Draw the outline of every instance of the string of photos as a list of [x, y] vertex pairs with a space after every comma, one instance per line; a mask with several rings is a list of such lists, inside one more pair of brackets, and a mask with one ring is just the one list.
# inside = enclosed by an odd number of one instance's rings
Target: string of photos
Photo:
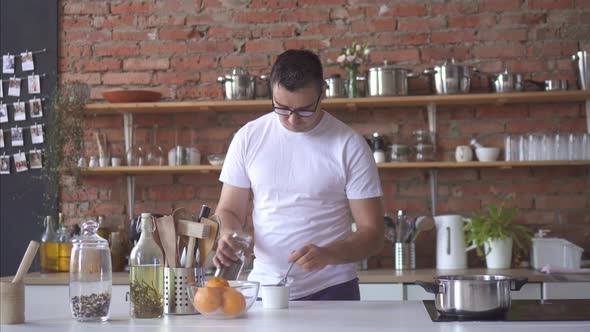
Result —
[[[34, 54], [46, 53], [47, 48], [35, 51], [27, 50], [18, 54], [5, 53], [2, 57], [2, 74], [12, 76], [0, 79], [0, 99], [5, 99], [4, 86], [8, 87], [6, 97], [17, 101], [6, 102], [0, 101], [0, 124], [15, 122], [14, 127], [6, 128], [0, 128], [0, 150], [8, 146], [7, 142], [12, 147], [24, 147], [29, 144], [36, 145], [44, 143], [44, 130], [45, 124], [36, 122], [43, 120], [43, 103], [46, 99], [41, 96], [41, 80], [46, 74], [35, 74], [35, 65]], [[14, 169], [17, 173], [27, 171], [31, 169], [39, 169], [43, 167], [43, 147], [35, 147], [26, 152], [19, 149], [17, 153], [8, 154], [4, 151], [0, 152], [0, 174], [11, 174], [11, 157], [14, 161]], [[23, 98], [22, 81], [26, 81], [27, 89], [23, 91], [29, 95], [30, 99], [21, 101], [21, 95]], [[29, 119], [36, 119], [33, 125], [19, 125], [18, 122], [24, 122]], [[20, 60], [20, 70], [22, 74], [16, 76], [17, 66], [17, 60]], [[24, 132], [29, 133], [30, 139], [25, 140]], [[5, 139], [5, 132], [8, 139]]]

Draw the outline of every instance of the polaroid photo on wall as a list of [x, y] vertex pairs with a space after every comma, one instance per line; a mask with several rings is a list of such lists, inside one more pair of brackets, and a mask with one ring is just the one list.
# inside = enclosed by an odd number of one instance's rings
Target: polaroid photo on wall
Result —
[[3, 55], [3, 70], [2, 72], [6, 74], [12, 74], [14, 73], [15, 63], [15, 56], [13, 55]]
[[38, 118], [43, 116], [42, 104], [41, 99], [40, 99], [34, 98], [36, 99], [29, 100], [29, 106], [30, 110], [31, 118]]
[[3, 98], [3, 82], [0, 78], [0, 98]]
[[8, 96], [11, 96], [20, 97], [21, 84], [21, 80], [20, 78], [12, 77], [13, 78], [9, 78], [9, 83]]
[[33, 144], [40, 144], [44, 142], [44, 135], [42, 125], [34, 125], [30, 127], [31, 133], [31, 139]]
[[18, 127], [14, 127], [16, 128], [11, 128], [11, 138], [12, 146], [22, 146], [24, 145], [23, 136], [23, 132], [22, 128]]
[[1, 156], [0, 157], [0, 174], [10, 174], [10, 156], [3, 155]]
[[21, 63], [22, 71], [33, 71], [34, 69], [33, 53], [31, 52], [23, 52], [25, 53], [21, 53]]
[[23, 151], [19, 153], [13, 154], [14, 163], [15, 163], [16, 172], [21, 172], [28, 171], [29, 169], [27, 163], [26, 155]]
[[39, 94], [41, 93], [40, 84], [40, 76], [38, 75], [31, 75], [29, 76], [28, 77], [28, 93], [31, 94]]
[[0, 148], [4, 148], [5, 147], [4, 138], [4, 133], [2, 129], [0, 129]]
[[30, 168], [33, 169], [41, 169], [42, 167], [42, 154], [41, 150], [30, 150], [29, 155]]
[[25, 106], [25, 102], [15, 102], [14, 104], [13, 102], [14, 112], [14, 121], [22, 121], [26, 120], [26, 113]]
[[8, 116], [7, 105], [5, 104], [0, 104], [0, 123], [4, 123], [8, 122]]

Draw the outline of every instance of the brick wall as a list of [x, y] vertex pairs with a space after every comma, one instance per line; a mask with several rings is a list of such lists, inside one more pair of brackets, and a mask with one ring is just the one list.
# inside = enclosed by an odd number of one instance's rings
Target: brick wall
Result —
[[[262, 0], [77, 1], [62, 0], [60, 4], [59, 71], [62, 81], [81, 80], [92, 86], [92, 99], [101, 100], [101, 91], [120, 88], [148, 88], [160, 91], [166, 100], [201, 100], [222, 98], [221, 86], [214, 81], [233, 67], [243, 67], [256, 74], [268, 72], [277, 54], [286, 49], [305, 47], [318, 52], [325, 63], [354, 40], [368, 42], [372, 48], [372, 67], [387, 59], [418, 71], [451, 57], [473, 64], [486, 72], [500, 71], [505, 67], [533, 79], [560, 78], [575, 80], [570, 57], [579, 47], [590, 50], [590, 0], [534, 0], [444, 1], [302, 0], [298, 1]], [[483, 169], [441, 170], [439, 176], [437, 212], [469, 215], [494, 198], [493, 192], [518, 194], [515, 204], [523, 210], [518, 221], [534, 228], [551, 228], [554, 236], [565, 237], [582, 246], [590, 258], [590, 175], [588, 167], [553, 167], [547, 168]], [[580, 103], [506, 106], [490, 105], [441, 107], [438, 121], [440, 159], [451, 161], [455, 145], [466, 144], [472, 136], [489, 145], [502, 146], [504, 133], [519, 134], [531, 132], [585, 132], [585, 115]], [[148, 115], [135, 117], [138, 144], [147, 144], [153, 124], [159, 124], [158, 141], [166, 150], [172, 147], [178, 129], [180, 143], [188, 145], [193, 138], [203, 155], [224, 152], [233, 132], [246, 122], [259, 116], [264, 112]], [[183, 205], [196, 213], [202, 202], [215, 207], [221, 188], [216, 174], [137, 176], [135, 211], [168, 212]], [[63, 209], [70, 223], [90, 217], [103, 214], [112, 227], [127, 224], [125, 177], [84, 177], [79, 184], [69, 182], [62, 195]], [[332, 113], [364, 135], [379, 131], [392, 141], [412, 143], [411, 130], [428, 127], [424, 111], [419, 108], [397, 108], [366, 111]], [[407, 209], [411, 215], [428, 213], [430, 206], [428, 180], [423, 170], [380, 170], [387, 210]], [[94, 130], [106, 133], [114, 155], [123, 154], [122, 116], [102, 116], [88, 119], [86, 155], [96, 155], [96, 144], [91, 140]], [[418, 244], [418, 266], [434, 265], [434, 231], [420, 236]], [[388, 245], [382, 255], [371, 260], [371, 266], [391, 266], [390, 249]], [[410, 93], [425, 93], [427, 80], [415, 79], [410, 82]], [[474, 90], [485, 90], [488, 83], [483, 79], [475, 79]], [[326, 75], [341, 72], [338, 67], [326, 67]]]

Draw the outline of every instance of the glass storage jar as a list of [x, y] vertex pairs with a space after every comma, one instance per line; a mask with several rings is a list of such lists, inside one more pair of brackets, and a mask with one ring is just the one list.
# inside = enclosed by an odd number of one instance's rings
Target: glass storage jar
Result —
[[418, 129], [413, 132], [416, 139], [416, 144], [414, 147], [416, 154], [416, 161], [430, 161], [434, 160], [435, 156], [435, 147], [434, 147], [432, 134], [430, 131], [422, 129]]
[[393, 162], [405, 162], [409, 161], [410, 153], [410, 148], [408, 145], [400, 144], [394, 144], [390, 145], [390, 161]]
[[108, 241], [97, 235], [98, 223], [94, 221], [90, 220], [82, 225], [82, 234], [72, 240], [73, 246], [71, 251], [69, 281], [69, 287], [70, 305], [73, 317], [79, 321], [106, 321], [109, 316], [109, 311], [112, 289], [112, 271], [111, 258]]

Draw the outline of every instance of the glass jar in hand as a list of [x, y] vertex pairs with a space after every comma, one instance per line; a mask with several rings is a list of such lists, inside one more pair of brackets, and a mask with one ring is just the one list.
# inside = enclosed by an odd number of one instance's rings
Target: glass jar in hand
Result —
[[70, 260], [69, 287], [70, 305], [73, 317], [79, 321], [106, 321], [109, 316], [109, 310], [111, 297], [112, 279], [112, 270], [111, 259], [108, 241], [97, 235], [98, 223], [91, 220], [84, 223], [82, 227], [82, 234], [72, 240], [73, 245]]

